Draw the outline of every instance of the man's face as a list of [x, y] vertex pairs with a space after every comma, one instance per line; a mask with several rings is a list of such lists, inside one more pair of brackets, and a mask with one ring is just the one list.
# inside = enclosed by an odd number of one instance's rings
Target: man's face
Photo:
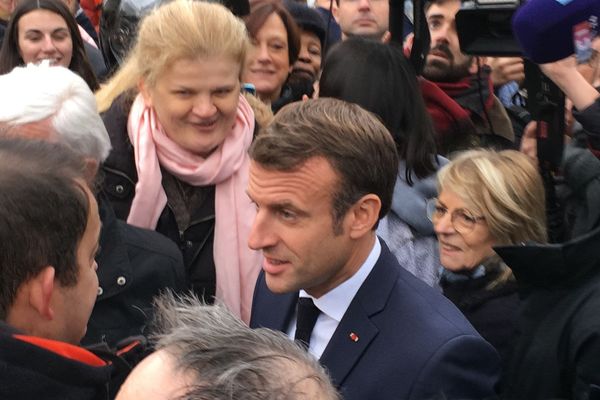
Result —
[[98, 288], [97, 265], [95, 258], [97, 252], [101, 225], [99, 217], [97, 202], [85, 184], [82, 180], [79, 185], [85, 190], [89, 205], [87, 225], [76, 251], [76, 257], [78, 268], [77, 282], [74, 286], [64, 287], [58, 283], [54, 307], [57, 310], [55, 314], [59, 320], [60, 331], [56, 333], [60, 340], [74, 344], [78, 344], [86, 332], [88, 323], [97, 295]]
[[460, 1], [453, 0], [449, 0], [439, 4], [434, 3], [429, 8], [426, 13], [427, 20], [431, 37], [431, 48], [427, 56], [423, 76], [432, 81], [445, 82], [455, 82], [470, 75], [470, 69], [473, 63], [473, 57], [465, 55], [461, 52], [456, 28], [455, 17], [461, 5]]
[[12, 13], [14, 9], [15, 5], [15, 0], [0, 0], [0, 19], [7, 21]]
[[340, 26], [344, 39], [350, 36], [358, 36], [381, 40], [382, 36], [388, 31], [389, 21], [389, 2], [386, 0], [340, 0], [338, 8], [334, 10], [334, 17]]
[[335, 226], [332, 211], [332, 194], [339, 186], [337, 174], [326, 159], [319, 157], [312, 157], [294, 171], [286, 172], [266, 169], [255, 161], [251, 161], [248, 194], [257, 206], [257, 213], [249, 238], [249, 246], [256, 250], [262, 250], [264, 257], [263, 269], [269, 289], [276, 293], [289, 293], [303, 289], [313, 296], [320, 297], [353, 275], [358, 267], [355, 262], [353, 241], [350, 237], [348, 227], [351, 222], [351, 211], [347, 212], [340, 222], [341, 226]]
[[135, 400], [139, 399], [150, 400], [173, 400], [182, 398], [186, 393], [188, 387], [194, 382], [192, 375], [188, 375], [177, 372], [173, 356], [164, 350], [159, 350], [147, 357], [135, 367], [121, 387], [117, 395], [116, 400]]

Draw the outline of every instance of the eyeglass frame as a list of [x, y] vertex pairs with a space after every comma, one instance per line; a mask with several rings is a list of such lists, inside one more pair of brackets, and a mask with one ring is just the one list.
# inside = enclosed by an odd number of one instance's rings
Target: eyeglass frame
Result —
[[[477, 216], [467, 209], [461, 208], [453, 210], [450, 216], [450, 220], [453, 228], [460, 234], [467, 234], [473, 231], [478, 221], [485, 220], [485, 216]], [[426, 213], [429, 220], [434, 224], [436, 224], [436, 220], [438, 220], [448, 213], [448, 209], [444, 207], [445, 210], [443, 214], [437, 217], [434, 215], [437, 213], [438, 203], [438, 198], [430, 198], [426, 203]], [[469, 218], [472, 222], [463, 223], [462, 227], [456, 222], [456, 218], [461, 215], [466, 222]]]

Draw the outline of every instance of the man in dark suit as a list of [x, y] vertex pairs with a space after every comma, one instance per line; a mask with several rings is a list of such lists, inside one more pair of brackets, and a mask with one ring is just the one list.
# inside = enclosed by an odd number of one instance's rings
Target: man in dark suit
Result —
[[[263, 250], [265, 261], [255, 290], [251, 326], [277, 329], [305, 342], [310, 350], [329, 371], [345, 399], [480, 399], [494, 396], [494, 387], [499, 371], [499, 359], [494, 349], [480, 337], [458, 310], [438, 292], [424, 284], [400, 267], [383, 242], [374, 235], [377, 223], [389, 210], [397, 172], [398, 158], [393, 140], [383, 125], [371, 114], [354, 105], [333, 99], [320, 99], [288, 105], [277, 114], [274, 121], [258, 136], [250, 150], [251, 160], [248, 194], [258, 207], [249, 242], [250, 247]], [[305, 309], [315, 309], [312, 334]]]

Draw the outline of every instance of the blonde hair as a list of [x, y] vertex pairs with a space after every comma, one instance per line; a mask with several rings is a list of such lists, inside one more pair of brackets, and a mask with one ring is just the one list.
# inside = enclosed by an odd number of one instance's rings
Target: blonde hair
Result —
[[158, 76], [173, 63], [182, 59], [193, 59], [200, 57], [226, 56], [239, 63], [241, 74], [249, 41], [244, 23], [223, 6], [219, 4], [187, 0], [175, 0], [156, 9], [144, 18], [141, 23], [135, 44], [126, 60], [111, 80], [96, 93], [99, 111], [102, 112], [108, 109], [116, 97], [136, 87], [142, 78], [150, 87], [155, 84]]
[[508, 150], [497, 152], [489, 150], [470, 150], [460, 154], [438, 172], [438, 192], [450, 190], [460, 197], [472, 211], [484, 217], [492, 236], [498, 245], [516, 244], [527, 241], [547, 242], [545, 202], [545, 193], [541, 177], [534, 163], [522, 153], [512, 150]]

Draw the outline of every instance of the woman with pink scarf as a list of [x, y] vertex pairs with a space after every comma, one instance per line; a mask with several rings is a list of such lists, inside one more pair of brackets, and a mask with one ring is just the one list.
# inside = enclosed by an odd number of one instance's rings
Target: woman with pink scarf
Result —
[[252, 141], [255, 125], [254, 112], [240, 91], [240, 77], [248, 43], [244, 24], [224, 7], [217, 4], [179, 0], [160, 7], [147, 16], [140, 25], [137, 41], [127, 60], [108, 83], [97, 94], [98, 104], [111, 138], [113, 149], [103, 168], [104, 174], [103, 191], [113, 205], [117, 216], [136, 226], [157, 230], [175, 241], [182, 249], [191, 288], [209, 303], [216, 298], [245, 320], [249, 320], [253, 290], [261, 262], [260, 255], [247, 247], [247, 237], [256, 211], [246, 194], [249, 160], [247, 150]]

